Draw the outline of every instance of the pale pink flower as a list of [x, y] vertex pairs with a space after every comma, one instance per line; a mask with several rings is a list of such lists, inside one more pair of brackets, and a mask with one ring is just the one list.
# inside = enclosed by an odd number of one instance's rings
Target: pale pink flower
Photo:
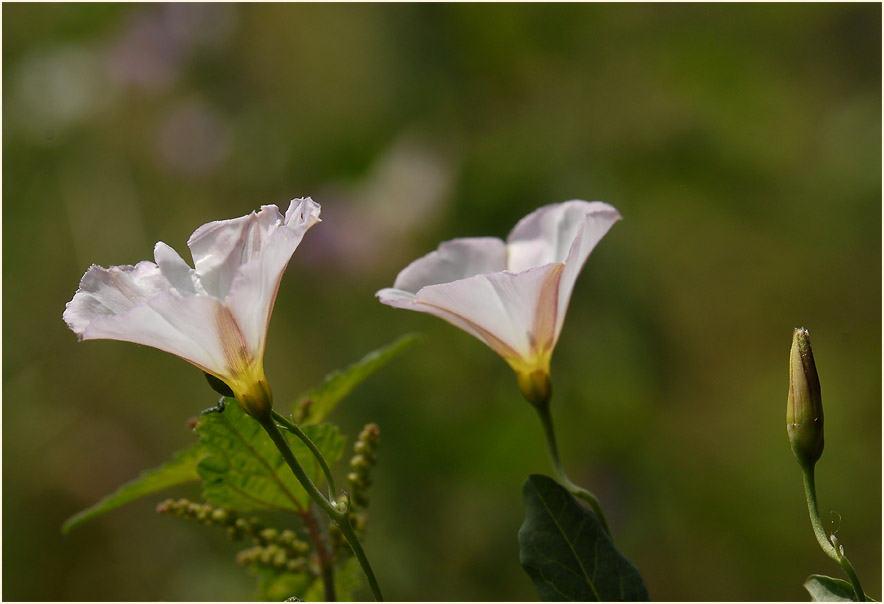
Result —
[[571, 294], [582, 266], [594, 247], [621, 216], [616, 209], [606, 203], [573, 200], [539, 208], [518, 222], [505, 241], [497, 238], [483, 237], [453, 239], [443, 243], [434, 251], [416, 260], [399, 273], [393, 287], [380, 290], [376, 295], [385, 304], [435, 315], [466, 331], [484, 342], [504, 358], [516, 372], [522, 392], [533, 402], [549, 396], [549, 376], [550, 358], [561, 331]]
[[134, 266], [113, 266], [107, 269], [94, 265], [87, 270], [73, 299], [67, 303], [63, 318], [80, 339], [112, 339], [147, 345], [176, 355], [226, 383], [245, 410], [253, 414], [269, 412], [270, 392], [264, 376], [263, 359], [268, 325], [282, 274], [308, 228], [319, 222], [320, 206], [308, 198], [292, 200], [284, 217], [275, 205], [262, 206], [261, 210], [239, 218], [208, 223], [197, 229], [188, 240], [195, 268], [191, 268], [172, 248], [160, 241], [154, 248], [155, 262], [143, 261]]

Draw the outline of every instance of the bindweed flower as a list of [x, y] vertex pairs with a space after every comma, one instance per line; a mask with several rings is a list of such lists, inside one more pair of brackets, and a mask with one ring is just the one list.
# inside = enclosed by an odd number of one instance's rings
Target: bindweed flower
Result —
[[595, 246], [621, 216], [616, 209], [606, 203], [574, 200], [539, 208], [519, 221], [505, 242], [497, 238], [483, 237], [453, 239], [443, 243], [434, 251], [413, 262], [398, 274], [393, 287], [380, 290], [376, 295], [383, 304], [433, 314], [466, 331], [484, 342], [504, 358], [515, 371], [521, 391], [535, 406], [549, 399], [550, 393], [549, 369], [551, 356], [561, 331], [571, 294], [582, 266]]
[[239, 218], [212, 222], [199, 227], [188, 240], [194, 263], [193, 269], [169, 246], [160, 241], [154, 248], [155, 262], [143, 261], [133, 266], [113, 266], [107, 269], [94, 265], [87, 270], [73, 299], [67, 303], [63, 318], [80, 339], [113, 339], [150, 346], [177, 355], [225, 384], [246, 412], [255, 417], [268, 417], [272, 403], [271, 393], [264, 374], [263, 359], [268, 325], [282, 274], [307, 230], [319, 221], [320, 206], [308, 198], [294, 199], [283, 217], [276, 205], [262, 206], [261, 210]]
[[789, 372], [790, 380], [787, 404], [787, 431], [793, 453], [802, 466], [812, 466], [820, 457], [824, 448], [823, 414], [820, 386], [808, 331], [803, 328], [795, 328], [790, 355], [790, 363]]

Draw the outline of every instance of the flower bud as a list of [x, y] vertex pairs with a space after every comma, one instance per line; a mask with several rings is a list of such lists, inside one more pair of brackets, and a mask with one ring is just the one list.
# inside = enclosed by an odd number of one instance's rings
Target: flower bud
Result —
[[787, 431], [793, 453], [802, 466], [812, 466], [821, 456], [824, 444], [823, 425], [823, 412], [819, 380], [815, 364], [808, 332], [803, 328], [796, 328], [793, 337], [790, 359], [790, 380], [787, 404]]

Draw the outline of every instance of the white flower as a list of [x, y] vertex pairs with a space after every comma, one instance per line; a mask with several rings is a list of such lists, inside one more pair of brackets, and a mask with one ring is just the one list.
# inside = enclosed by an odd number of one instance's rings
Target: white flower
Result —
[[113, 266], [107, 269], [94, 265], [87, 270], [73, 299], [67, 303], [63, 318], [80, 339], [113, 339], [146, 345], [177, 355], [225, 383], [246, 411], [252, 414], [270, 412], [270, 392], [264, 376], [263, 359], [267, 329], [282, 274], [307, 230], [319, 221], [320, 206], [308, 198], [292, 200], [284, 217], [275, 205], [262, 206], [261, 210], [239, 218], [208, 223], [197, 229], [188, 240], [195, 268], [191, 268], [172, 248], [160, 241], [153, 250], [156, 263], [143, 261], [134, 266]]
[[536, 403], [549, 396], [549, 368], [551, 355], [562, 328], [570, 297], [581, 268], [594, 247], [621, 216], [616, 209], [606, 203], [574, 200], [539, 208], [518, 222], [505, 241], [495, 238], [462, 238], [444, 242], [434, 251], [413, 262], [399, 273], [392, 288], [382, 289], [376, 294], [383, 304], [433, 314], [466, 331], [484, 342], [504, 358], [516, 372], [520, 386], [528, 399]]

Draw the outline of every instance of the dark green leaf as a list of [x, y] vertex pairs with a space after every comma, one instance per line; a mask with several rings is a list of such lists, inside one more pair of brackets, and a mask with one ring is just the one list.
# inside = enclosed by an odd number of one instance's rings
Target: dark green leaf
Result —
[[[804, 586], [810, 595], [811, 601], [817, 602], [834, 601], [857, 601], [856, 594], [851, 583], [844, 580], [816, 574], [811, 576], [805, 581]], [[876, 601], [866, 595], [866, 600], [871, 602]]]
[[169, 462], [157, 468], [145, 471], [134, 480], [121, 486], [118, 490], [104, 498], [94, 505], [69, 518], [62, 527], [62, 531], [66, 533], [82, 523], [142, 497], [179, 484], [198, 480], [197, 466], [199, 462], [207, 453], [199, 444], [180, 452]]
[[371, 352], [354, 364], [342, 370], [333, 371], [326, 376], [322, 384], [301, 395], [293, 406], [293, 416], [298, 424], [308, 423], [314, 424], [323, 420], [355, 387], [406, 349], [421, 339], [419, 334], [407, 334], [388, 345]]
[[[259, 423], [243, 412], [235, 402], [229, 400], [223, 412], [211, 412], [204, 415], [196, 429], [201, 438], [200, 443], [209, 454], [199, 464], [197, 470], [203, 481], [203, 496], [208, 502], [241, 512], [257, 509], [268, 509], [291, 512], [298, 512], [306, 508], [311, 499], [294, 476], [274, 444]], [[319, 449], [330, 465], [343, 453], [344, 440], [334, 425], [321, 425], [303, 426], [303, 430]], [[295, 456], [316, 485], [321, 487], [324, 475], [319, 464], [301, 440], [287, 432], [283, 433]]]
[[522, 488], [526, 504], [526, 518], [519, 532], [520, 558], [522, 565], [535, 584], [540, 599], [544, 601], [648, 601], [649, 597], [639, 572], [613, 545], [595, 515], [578, 503], [570, 493], [549, 477], [532, 474]]

